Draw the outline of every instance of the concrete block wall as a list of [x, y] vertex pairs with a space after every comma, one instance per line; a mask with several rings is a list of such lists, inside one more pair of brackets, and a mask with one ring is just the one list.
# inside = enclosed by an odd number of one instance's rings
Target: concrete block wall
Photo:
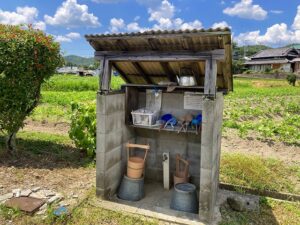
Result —
[[[180, 133], [164, 131], [159, 132], [154, 130], [135, 128], [136, 142], [142, 144], [149, 144], [151, 148], [147, 158], [146, 167], [145, 178], [162, 182], [163, 178], [162, 165], [162, 156], [164, 152], [169, 152], [170, 156], [170, 168], [171, 174], [170, 180], [173, 181], [173, 173], [175, 170], [175, 162], [176, 154], [180, 154], [190, 162], [190, 169], [191, 181], [199, 188], [199, 178], [200, 174], [199, 170], [200, 164], [201, 140], [201, 136], [199, 133], [198, 135], [190, 133]], [[162, 93], [162, 102], [161, 115], [168, 113], [170, 113], [176, 117], [179, 117], [189, 113], [196, 115], [202, 111], [192, 110], [184, 110], [184, 97], [183, 93]], [[140, 92], [139, 97], [139, 108], [145, 107], [146, 97], [144, 92]]]
[[180, 154], [190, 162], [190, 168], [191, 182], [195, 184], [199, 188], [200, 172], [199, 173], [200, 164], [201, 139], [201, 135], [199, 135], [188, 133], [182, 133], [178, 134], [174, 132], [163, 131], [159, 132], [156, 130], [141, 129], [137, 128], [135, 131], [136, 137], [136, 143], [143, 144], [150, 144], [150, 150], [147, 157], [145, 175], [146, 180], [153, 180], [161, 182], [163, 181], [163, 174], [162, 161], [164, 152], [169, 152], [170, 156], [170, 167], [171, 175], [170, 180], [173, 181], [173, 172], [175, 172], [175, 162], [176, 154]]
[[199, 215], [201, 219], [209, 222], [213, 220], [215, 214], [216, 199], [218, 190], [219, 176], [220, 157], [221, 149], [221, 133], [223, 113], [223, 107], [224, 101], [222, 93], [218, 93], [215, 100], [204, 99], [204, 105], [202, 115], [203, 115], [201, 152], [200, 173], [199, 205]]
[[96, 161], [96, 191], [97, 195], [107, 199], [116, 192], [124, 172], [125, 166], [125, 159], [123, 155], [125, 151], [125, 144], [129, 141], [134, 138], [134, 131], [125, 125], [125, 93], [110, 93], [112, 94], [105, 95], [97, 94], [97, 138]]

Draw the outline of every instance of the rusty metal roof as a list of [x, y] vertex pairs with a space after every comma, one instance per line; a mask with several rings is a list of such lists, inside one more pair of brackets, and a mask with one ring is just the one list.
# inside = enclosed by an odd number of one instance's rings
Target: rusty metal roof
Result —
[[[219, 28], [218, 29], [184, 30], [167, 30], [163, 31], [159, 30], [152, 30], [143, 32], [133, 33], [107, 34], [95, 34], [85, 35], [86, 39], [95, 50], [97, 52], [141, 52], [148, 51], [161, 53], [166, 52], [181, 52], [183, 51], [198, 52], [210, 51], [218, 49], [225, 49], [225, 60], [218, 62], [218, 73], [217, 84], [218, 88], [225, 89], [229, 91], [232, 90], [232, 75], [231, 66], [232, 62], [231, 37], [231, 31], [227, 28], [223, 29]], [[198, 86], [204, 86], [205, 66], [205, 61], [199, 61], [195, 62], [181, 60], [183, 61], [169, 62], [165, 63], [157, 62], [139, 62], [125, 61], [115, 62], [113, 67], [128, 78], [125, 82], [129, 83], [142, 84], [152, 83], [156, 84], [162, 81], [168, 81], [170, 77], [169, 74], [178, 75], [181, 67], [192, 67], [195, 74]], [[144, 77], [140, 72], [143, 71]]]

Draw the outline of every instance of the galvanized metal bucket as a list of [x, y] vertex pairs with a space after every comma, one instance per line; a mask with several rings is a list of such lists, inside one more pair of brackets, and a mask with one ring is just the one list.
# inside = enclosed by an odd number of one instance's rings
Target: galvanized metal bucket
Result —
[[118, 191], [118, 197], [121, 199], [129, 201], [137, 201], [141, 200], [144, 196], [144, 177], [142, 177], [138, 179], [132, 179], [125, 175], [124, 176]]
[[171, 201], [170, 208], [175, 210], [193, 213], [197, 214], [199, 205], [195, 185], [194, 185], [190, 183], [179, 183], [174, 186], [174, 189], [172, 195]]

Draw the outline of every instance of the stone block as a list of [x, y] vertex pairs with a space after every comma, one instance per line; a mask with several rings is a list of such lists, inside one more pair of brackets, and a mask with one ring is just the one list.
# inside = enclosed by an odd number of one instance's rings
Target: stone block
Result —
[[105, 134], [109, 133], [113, 131], [121, 130], [125, 125], [125, 112], [121, 111], [122, 112], [115, 112], [108, 115], [97, 115], [97, 134]]
[[121, 154], [122, 148], [121, 144], [120, 146], [119, 146], [112, 150], [106, 153], [105, 154], [105, 160], [104, 164], [105, 162], [104, 171], [110, 170], [109, 169], [121, 161], [121, 157], [122, 153]]
[[115, 112], [124, 111], [125, 109], [125, 94], [123, 93], [117, 93], [119, 94], [103, 95], [98, 95], [97, 98], [97, 113], [101, 114], [102, 115], [108, 115]]
[[212, 170], [210, 169], [205, 169], [201, 168], [200, 171], [200, 190], [203, 191], [210, 191], [212, 188], [212, 181], [213, 183], [212, 176]]

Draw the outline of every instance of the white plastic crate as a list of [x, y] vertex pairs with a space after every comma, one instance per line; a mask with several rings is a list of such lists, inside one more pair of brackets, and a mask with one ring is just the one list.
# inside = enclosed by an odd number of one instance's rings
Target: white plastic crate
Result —
[[143, 108], [136, 110], [131, 112], [133, 120], [133, 124], [135, 125], [150, 126], [154, 125], [156, 122], [159, 116], [159, 110], [151, 110]]

